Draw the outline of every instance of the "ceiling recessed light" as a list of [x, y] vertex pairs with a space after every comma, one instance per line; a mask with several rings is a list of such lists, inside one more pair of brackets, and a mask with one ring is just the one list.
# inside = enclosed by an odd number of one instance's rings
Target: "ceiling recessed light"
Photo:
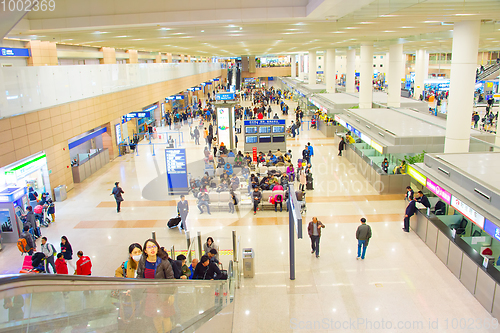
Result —
[[105, 34], [109, 32], [96, 31], [91, 34]]
[[294, 25], [298, 26], [305, 25], [307, 24], [303, 22], [299, 22], [297, 23], [291, 24]]
[[399, 15], [387, 14], [383, 14], [383, 15], [378, 16], [380, 17], [396, 17]]
[[206, 31], [202, 30], [201, 29], [201, 33], [204, 33]]
[[346, 27], [343, 29], [359, 29], [359, 27]]
[[453, 15], [458, 16], [473, 16], [478, 14], [468, 13], [457, 13]]
[[157, 30], [166, 31], [171, 30], [171, 28], [170, 28], [163, 27], [159, 29]]
[[240, 27], [239, 26], [239, 30], [242, 30], [244, 28]]
[[123, 35], [121, 36], [115, 36], [115, 38], [125, 38], [130, 36]]
[[411, 29], [415, 27], [407, 26], [403, 26], [399, 28], [404, 29]]
[[358, 24], [372, 24], [376, 22], [374, 22], [361, 22]]
[[387, 33], [392, 33], [396, 31], [387, 30], [382, 32]]
[[134, 41], [141, 41], [145, 39], [143, 39], [131, 39]]
[[178, 33], [174, 33], [171, 35], [182, 35], [186, 33], [179, 32]]

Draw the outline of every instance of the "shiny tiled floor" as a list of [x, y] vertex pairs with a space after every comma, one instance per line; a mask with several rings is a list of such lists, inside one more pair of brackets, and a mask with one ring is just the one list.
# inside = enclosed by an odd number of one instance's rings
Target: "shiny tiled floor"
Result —
[[[256, 253], [254, 278], [244, 280], [236, 296], [233, 332], [287, 332], [332, 331], [369, 332], [373, 331], [404, 332], [463, 331], [452, 327], [452, 322], [464, 318], [491, 322], [492, 318], [475, 299], [415, 234], [401, 232], [403, 205], [402, 195], [380, 196], [345, 159], [337, 156], [337, 142], [322, 135], [320, 131], [306, 129], [300, 132], [300, 136], [288, 143], [295, 159], [301, 155], [304, 144], [311, 141], [315, 150], [313, 161], [315, 190], [307, 193], [307, 214], [303, 217], [306, 223], [315, 215], [326, 225], [321, 240], [321, 257], [317, 259], [310, 252], [310, 243], [307, 237], [296, 241], [296, 280], [290, 281], [289, 274], [287, 212], [261, 211], [254, 217], [249, 206], [241, 205], [235, 214], [214, 211], [211, 215], [200, 215], [191, 196], [188, 225], [192, 238], [199, 230], [204, 238], [212, 235], [222, 250], [231, 249], [231, 231], [235, 229], [243, 248], [252, 247]], [[75, 252], [81, 250], [93, 260], [93, 275], [112, 276], [115, 270], [127, 257], [127, 246], [133, 242], [143, 243], [155, 231], [160, 244], [169, 250], [172, 245], [177, 250], [186, 250], [186, 236], [176, 229], [168, 230], [165, 225], [167, 220], [175, 214], [177, 197], [169, 197], [165, 188], [165, 160], [158, 145], [153, 158], [151, 146], [139, 145], [139, 156], [129, 154], [118, 158], [70, 192], [68, 199], [56, 205], [57, 222], [41, 231], [58, 247], [60, 236], [67, 235]], [[364, 261], [356, 261], [355, 231], [361, 216], [367, 217], [374, 233]], [[21, 260], [15, 244], [6, 244], [0, 255], [0, 273], [16, 273], [20, 270]], [[189, 139], [188, 127], [183, 127], [189, 171], [196, 175], [200, 174], [201, 159], [203, 146], [197, 146]], [[119, 181], [125, 192], [122, 212], [118, 215], [110, 193], [115, 181]], [[221, 255], [222, 262], [226, 265], [231, 256]], [[290, 103], [290, 110], [295, 108], [295, 103]], [[486, 328], [475, 332], [489, 332]]]

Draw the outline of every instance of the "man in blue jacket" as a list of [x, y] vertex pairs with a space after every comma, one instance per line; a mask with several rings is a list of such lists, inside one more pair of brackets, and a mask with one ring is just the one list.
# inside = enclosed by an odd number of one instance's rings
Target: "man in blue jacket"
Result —
[[415, 196], [409, 203], [407, 207], [406, 206], [405, 214], [403, 231], [408, 232], [409, 232], [409, 225], [410, 217], [414, 215], [417, 211], [416, 203], [417, 199]]

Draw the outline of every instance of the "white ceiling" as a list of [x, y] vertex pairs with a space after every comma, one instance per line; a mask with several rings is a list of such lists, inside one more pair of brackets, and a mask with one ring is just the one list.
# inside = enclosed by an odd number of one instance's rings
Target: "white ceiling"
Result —
[[133, 49], [205, 56], [217, 55], [222, 56], [255, 55], [295, 53], [336, 47], [340, 52], [350, 47], [356, 48], [363, 42], [373, 42], [377, 52], [385, 52], [390, 44], [396, 42], [405, 43], [405, 52], [412, 52], [421, 47], [433, 52], [451, 52], [452, 23], [461, 20], [482, 20], [480, 50], [500, 50], [500, 0], [209, 0], [144, 0], [140, 1], [126, 0], [55, 0], [56, 7], [55, 11], [31, 12], [9, 33], [8, 37], [46, 40], [70, 44], [114, 47], [118, 49]]

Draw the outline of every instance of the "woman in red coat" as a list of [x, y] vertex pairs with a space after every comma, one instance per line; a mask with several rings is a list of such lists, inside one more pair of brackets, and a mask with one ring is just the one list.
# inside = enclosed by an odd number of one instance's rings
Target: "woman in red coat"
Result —
[[63, 253], [59, 253], [57, 256], [57, 260], [55, 261], [56, 273], [59, 274], [68, 274], [68, 269], [66, 261], [65, 261]]

